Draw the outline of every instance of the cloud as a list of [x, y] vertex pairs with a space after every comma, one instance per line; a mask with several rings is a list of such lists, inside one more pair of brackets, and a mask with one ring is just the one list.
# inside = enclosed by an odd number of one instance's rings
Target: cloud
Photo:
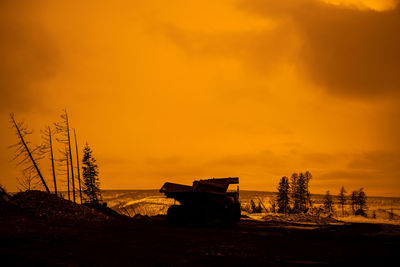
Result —
[[350, 162], [349, 161], [348, 167], [354, 170], [357, 170], [361, 169], [373, 171], [381, 173], [389, 173], [393, 174], [400, 175], [400, 151], [389, 151], [379, 150], [377, 151], [373, 151], [365, 152], [361, 154], [356, 157]]
[[[270, 1], [244, 0], [234, 7], [235, 1], [200, 1], [196, 4], [173, 1], [161, 4], [157, 1], [129, 4], [125, 1], [110, 2], [106, 1], [84, 3], [76, 1], [66, 3], [44, 0], [28, 0], [23, 2], [0, 0], [0, 125], [7, 129], [7, 112], [14, 111], [36, 129], [58, 117], [59, 110], [66, 107], [70, 113], [71, 122], [79, 131], [79, 140], [87, 140], [94, 144], [104, 188], [131, 187], [157, 187], [170, 176], [178, 182], [190, 183], [194, 177], [240, 176], [244, 188], [275, 189], [278, 178], [309, 169], [315, 177], [313, 184], [327, 187], [347, 177], [360, 185], [391, 182], [390, 189], [397, 183], [398, 171], [394, 167], [399, 159], [379, 150], [399, 149], [398, 103], [399, 71], [398, 8], [379, 12], [365, 8], [337, 6], [314, 0]], [[1, 155], [11, 156], [6, 148], [11, 136], [6, 130], [0, 140]], [[3, 168], [9, 182], [13, 184], [13, 165]], [[58, 112], [35, 112], [45, 106]], [[377, 96], [396, 96], [376, 101]], [[316, 86], [328, 93], [315, 92]], [[329, 183], [320, 177], [331, 176]], [[359, 154], [353, 151], [372, 151]]]
[[243, 61], [249, 65], [253, 71], [259, 71], [263, 73], [271, 71], [280, 67], [281, 63], [286, 62], [291, 55], [291, 48], [292, 44], [295, 40], [290, 28], [285, 25], [281, 25], [277, 28], [261, 30], [229, 30], [215, 32], [188, 30], [176, 25], [170, 23], [166, 23], [159, 27], [164, 35], [189, 54], [189, 55], [201, 58], [209, 58], [226, 60], [227, 59], [238, 59]]
[[374, 173], [373, 173], [366, 171], [359, 171], [339, 170], [333, 170], [335, 171], [330, 171], [323, 173], [317, 177], [319, 179], [326, 182], [327, 181], [331, 181], [332, 183], [339, 182], [344, 182], [348, 183], [350, 180], [352, 183], [359, 184], [364, 184], [364, 186], [367, 181], [372, 181], [376, 178]]
[[316, 152], [309, 152], [305, 149], [294, 152], [290, 150], [280, 153], [267, 150], [256, 153], [244, 155], [231, 155], [219, 158], [212, 161], [207, 164], [207, 169], [219, 168], [222, 169], [229, 169], [233, 172], [240, 173], [243, 169], [247, 170], [250, 174], [255, 173], [259, 174], [262, 173], [267, 177], [277, 179], [282, 176], [289, 176], [294, 172], [303, 172], [307, 170], [311, 171], [314, 176], [313, 184], [318, 188], [325, 187], [328, 183], [332, 185], [337, 183], [349, 185], [357, 187], [370, 187], [368, 188], [380, 187], [384, 188], [386, 183], [392, 186], [399, 186], [400, 164], [400, 155], [397, 151], [383, 150], [373, 150], [360, 153]]
[[287, 23], [295, 29], [301, 41], [298, 60], [294, 59], [298, 70], [306, 75], [317, 84], [326, 89], [333, 94], [346, 97], [371, 97], [398, 94], [400, 85], [400, 5], [393, 9], [382, 11], [330, 4], [315, 0], [297, 0], [283, 1], [247, 0], [240, 1], [239, 8], [248, 12], [273, 19], [281, 23]]
[[323, 167], [329, 166], [338, 161], [337, 158], [341, 157], [336, 154], [318, 153], [310, 153], [291, 148], [287, 150], [280, 152], [269, 150], [265, 150], [258, 152], [245, 154], [229, 155], [215, 159], [207, 163], [207, 168], [212, 168], [219, 169], [217, 168], [230, 169], [239, 172], [244, 169], [249, 170], [255, 173], [262, 173], [279, 177], [286, 175], [287, 176], [294, 172], [304, 172], [307, 170], [317, 170]]
[[376, 195], [382, 194], [391, 195], [397, 195], [396, 189], [400, 186], [399, 180], [400, 172], [400, 155], [398, 151], [382, 150], [376, 150], [374, 151], [367, 151], [360, 153], [346, 154], [344, 164], [339, 165], [336, 169], [331, 168], [318, 174], [318, 178], [314, 182], [320, 187], [326, 187], [326, 184], [332, 184], [343, 185], [355, 188], [365, 187], [368, 191], [373, 190]]
[[283, 64], [288, 64], [294, 66], [296, 70], [310, 81], [334, 95], [343, 97], [368, 98], [379, 96], [398, 95], [400, 84], [400, 25], [400, 4], [389, 10], [378, 11], [366, 8], [359, 8], [349, 5], [335, 5], [317, 0], [288, 0], [284, 1], [244, 0], [238, 2], [238, 7], [242, 12], [246, 12], [272, 21], [273, 26], [244, 31], [223, 31], [213, 32], [189, 30], [170, 24], [162, 26], [162, 31], [174, 42], [190, 54], [194, 56], [222, 58], [234, 58], [240, 60], [254, 71], [267, 74], [279, 68]]
[[46, 31], [37, 21], [30, 19], [30, 13], [34, 13], [31, 3], [17, 5], [8, 1], [2, 1], [0, 4], [0, 57], [2, 61], [0, 65], [0, 110], [9, 112], [10, 110], [16, 111], [27, 110], [34, 105], [41, 105], [43, 97], [33, 97], [41, 94], [41, 89], [36, 85], [41, 81], [50, 78], [55, 75], [59, 61], [57, 49], [51, 37]]

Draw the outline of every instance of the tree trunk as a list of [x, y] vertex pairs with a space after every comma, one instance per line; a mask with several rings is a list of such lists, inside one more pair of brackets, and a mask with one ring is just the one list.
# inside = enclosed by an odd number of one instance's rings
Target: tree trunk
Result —
[[76, 203], [75, 196], [75, 185], [73, 169], [72, 154], [70, 138], [69, 125], [68, 116], [66, 111], [65, 109], [66, 120], [67, 128], [68, 144], [70, 161], [71, 171], [72, 189], [73, 202]]
[[51, 157], [52, 169], [54, 185], [55, 195], [57, 195], [57, 188], [56, 179], [54, 163], [53, 150], [52, 146], [51, 129], [49, 125], [48, 127], [49, 133], [49, 137], [50, 153]]
[[48, 193], [50, 193], [50, 191], [39, 169], [29, 149], [26, 144], [18, 126], [17, 125], [13, 116], [11, 116], [12, 121], [15, 127], [16, 128], [21, 141], [25, 148], [28, 154], [28, 155], [32, 162], [41, 180], [41, 181], [45, 188]]
[[70, 186], [69, 171], [69, 166], [68, 151], [66, 146], [65, 145], [66, 159], [67, 175], [67, 182], [68, 196], [68, 200], [71, 200], [70, 195]]
[[76, 134], [75, 129], [74, 130], [74, 134], [76, 150], [77, 167], [78, 179], [79, 185], [80, 199], [81, 205], [82, 203], [82, 196], [81, 181], [80, 176], [79, 161], [78, 150]]

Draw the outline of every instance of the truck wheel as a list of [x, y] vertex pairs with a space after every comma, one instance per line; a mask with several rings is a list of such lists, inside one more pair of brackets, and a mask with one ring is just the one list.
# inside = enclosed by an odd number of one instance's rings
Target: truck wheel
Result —
[[233, 215], [233, 211], [232, 206], [230, 206], [224, 210], [224, 225], [230, 227], [228, 226], [232, 226], [235, 222], [234, 221]]
[[240, 203], [235, 203], [233, 206], [234, 211], [233, 214], [233, 219], [234, 223], [236, 223], [240, 221], [241, 215], [241, 208]]
[[185, 206], [179, 205], [173, 205], [171, 206], [170, 206], [167, 212], [167, 219], [169, 224], [175, 226], [182, 226], [186, 225], [188, 220], [188, 216], [184, 207]]

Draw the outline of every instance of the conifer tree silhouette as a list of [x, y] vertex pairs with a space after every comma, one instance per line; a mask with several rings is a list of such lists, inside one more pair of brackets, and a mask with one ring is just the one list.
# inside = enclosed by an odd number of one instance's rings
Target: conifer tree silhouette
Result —
[[92, 151], [87, 143], [84, 148], [84, 152], [82, 162], [83, 189], [83, 193], [87, 196], [87, 202], [93, 204], [98, 204], [101, 197], [100, 185], [98, 175], [99, 174], [98, 170], [98, 166], [95, 159], [92, 154]]

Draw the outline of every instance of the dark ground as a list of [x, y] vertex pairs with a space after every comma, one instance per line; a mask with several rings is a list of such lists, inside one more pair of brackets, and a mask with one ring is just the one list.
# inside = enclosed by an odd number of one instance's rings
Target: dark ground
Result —
[[0, 216], [0, 256], [3, 266], [21, 265], [25, 266], [40, 265], [58, 265], [79, 266], [94, 265], [101, 266], [136, 265], [269, 265], [325, 264], [336, 265], [390, 265], [398, 260], [400, 245], [400, 227], [387, 225], [357, 224], [322, 226], [317, 227], [313, 226], [267, 222], [261, 222], [245, 219], [234, 228], [204, 228], [194, 227], [178, 228], [169, 226], [163, 217], [119, 221], [110, 220], [105, 223], [91, 222], [67, 223], [51, 222], [38, 218], [25, 218], [18, 216]]

